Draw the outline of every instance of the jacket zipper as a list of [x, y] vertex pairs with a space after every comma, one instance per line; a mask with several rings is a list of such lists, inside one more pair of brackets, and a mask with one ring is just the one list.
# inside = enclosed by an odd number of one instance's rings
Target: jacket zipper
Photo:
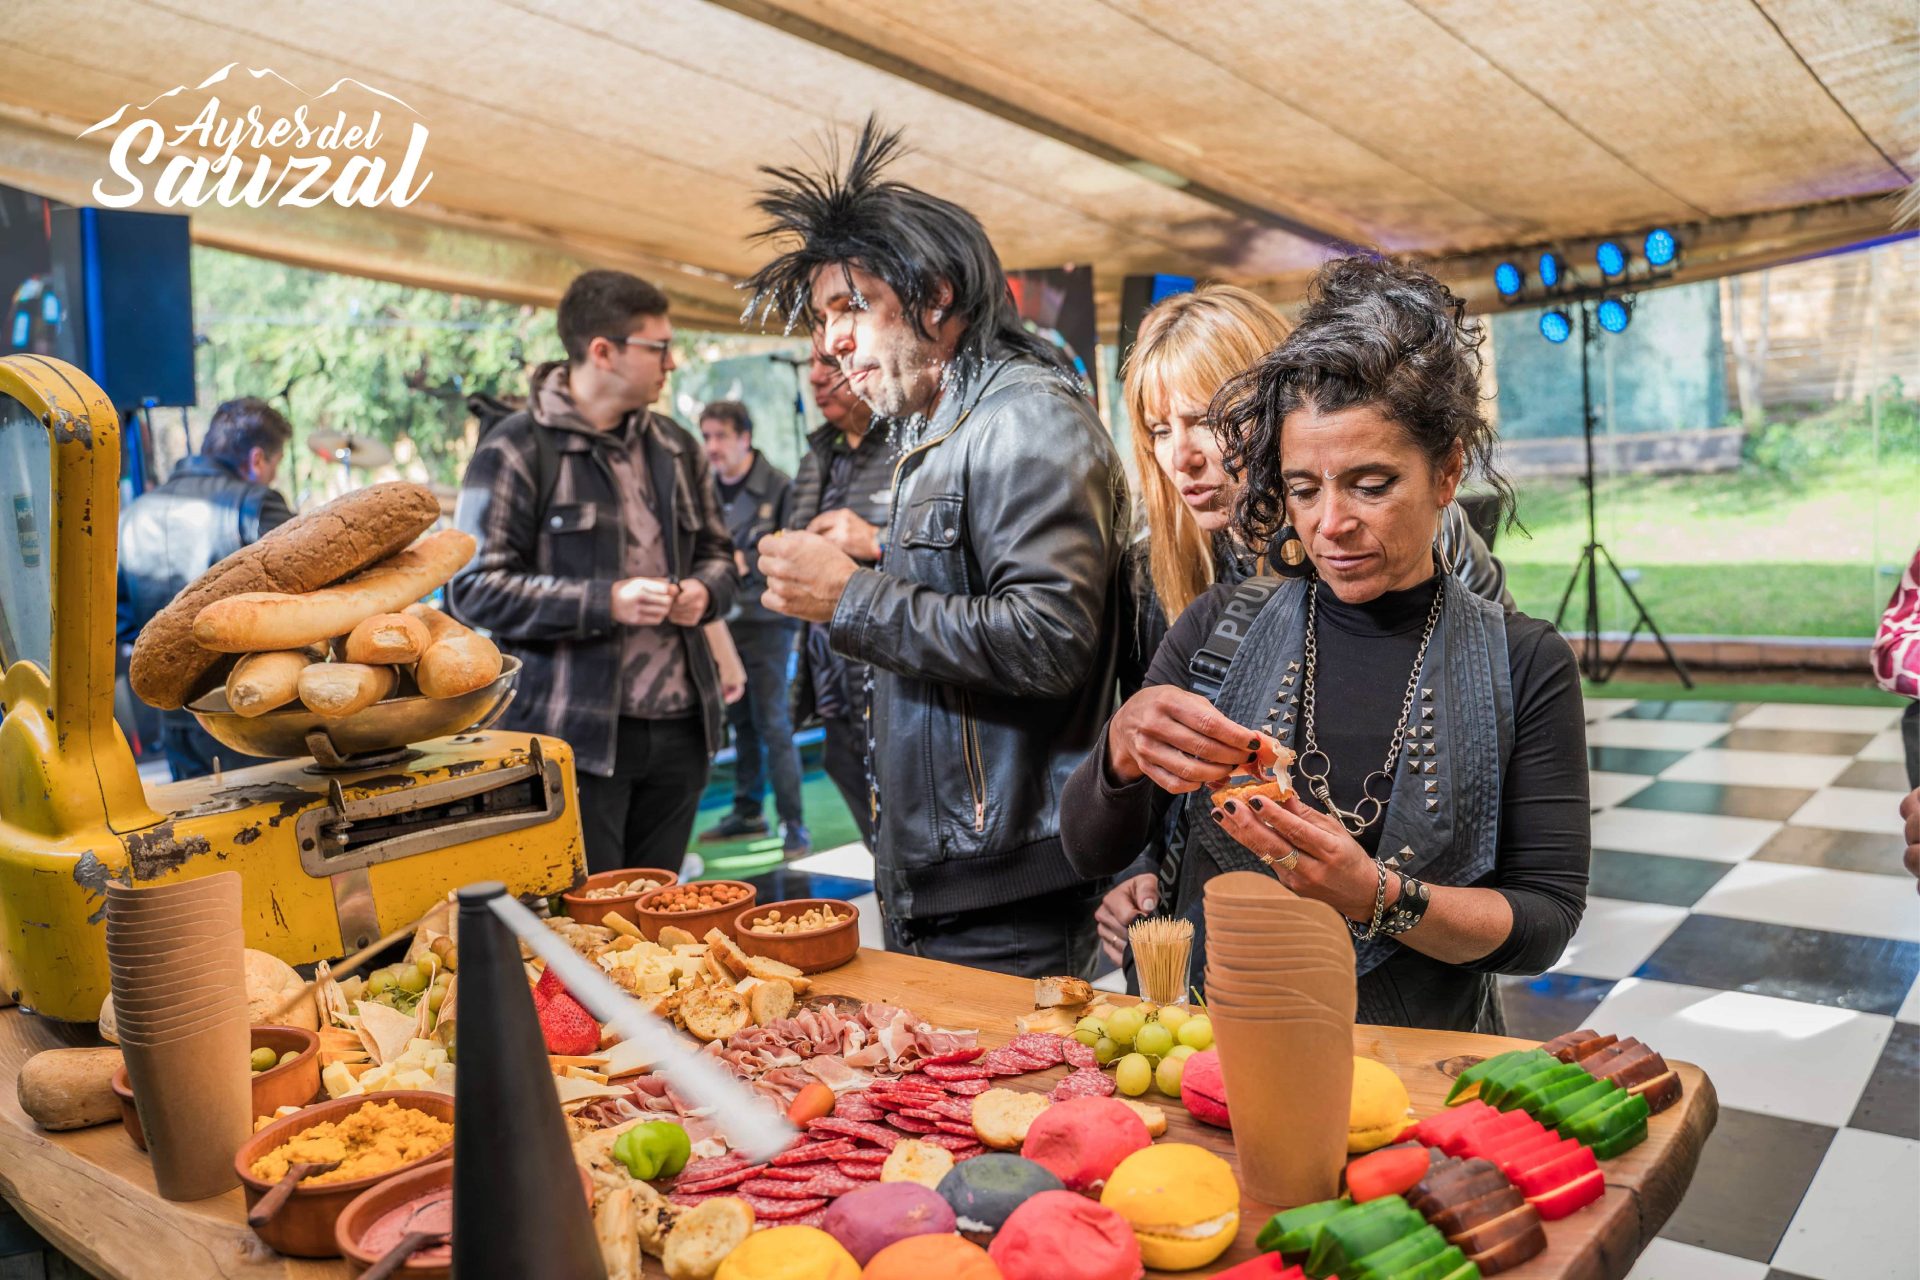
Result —
[[969, 790], [973, 803], [975, 833], [984, 833], [986, 788], [983, 754], [980, 748], [976, 725], [972, 715], [970, 694], [962, 689], [961, 708], [963, 743], [963, 760], [966, 771]]

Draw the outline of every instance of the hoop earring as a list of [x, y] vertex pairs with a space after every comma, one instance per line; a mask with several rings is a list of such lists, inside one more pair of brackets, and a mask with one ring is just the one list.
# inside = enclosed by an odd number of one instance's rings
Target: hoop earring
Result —
[[1445, 545], [1445, 533], [1448, 522], [1448, 512], [1453, 509], [1450, 503], [1440, 510], [1440, 524], [1433, 543], [1433, 552], [1435, 560], [1444, 576], [1452, 576], [1455, 572], [1458, 562], [1448, 555]]
[[1310, 577], [1314, 570], [1308, 559], [1305, 546], [1290, 522], [1278, 530], [1269, 543], [1266, 558], [1269, 569], [1278, 576], [1289, 578]]

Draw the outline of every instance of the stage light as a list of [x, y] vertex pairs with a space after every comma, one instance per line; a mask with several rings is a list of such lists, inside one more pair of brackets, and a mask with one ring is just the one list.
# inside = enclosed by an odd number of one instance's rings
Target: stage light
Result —
[[1646, 234], [1644, 245], [1645, 256], [1650, 266], [1663, 267], [1670, 265], [1676, 257], [1678, 245], [1671, 232], [1663, 228], [1658, 228]]
[[1611, 277], [1623, 274], [1626, 269], [1626, 258], [1625, 251], [1618, 243], [1611, 241], [1603, 241], [1596, 247], [1595, 254], [1596, 264], [1604, 276]]
[[1502, 262], [1497, 266], [1494, 276], [1496, 288], [1503, 297], [1512, 298], [1521, 292], [1524, 282], [1520, 269], [1512, 262]]
[[1596, 312], [1596, 318], [1601, 328], [1606, 332], [1616, 334], [1624, 332], [1630, 323], [1630, 308], [1627, 302], [1617, 298], [1607, 297], [1599, 302]]
[[1568, 340], [1572, 330], [1571, 321], [1564, 310], [1554, 309], [1543, 313], [1539, 322], [1539, 328], [1542, 336], [1551, 343], [1560, 344]]
[[1561, 263], [1557, 255], [1550, 252], [1540, 254], [1538, 261], [1538, 278], [1544, 287], [1551, 289], [1559, 286], [1561, 275]]

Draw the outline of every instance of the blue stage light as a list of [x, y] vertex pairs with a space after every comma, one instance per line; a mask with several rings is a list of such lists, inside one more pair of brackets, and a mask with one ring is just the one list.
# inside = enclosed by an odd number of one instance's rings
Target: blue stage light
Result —
[[1618, 243], [1611, 241], [1603, 241], [1596, 247], [1595, 254], [1596, 263], [1604, 276], [1611, 277], [1623, 274], [1626, 269], [1626, 258], [1625, 251]]
[[1601, 328], [1607, 332], [1617, 334], [1625, 331], [1630, 321], [1630, 309], [1627, 303], [1620, 299], [1608, 297], [1601, 300], [1597, 308], [1596, 317]]
[[1523, 287], [1523, 277], [1519, 268], [1511, 262], [1502, 262], [1497, 266], [1494, 276], [1496, 287], [1502, 296], [1510, 298], [1520, 293]]
[[1541, 254], [1538, 260], [1538, 277], [1542, 285], [1550, 289], [1559, 286], [1561, 275], [1561, 263], [1557, 256], [1549, 251]]
[[1673, 263], [1677, 253], [1677, 242], [1670, 231], [1660, 228], [1649, 232], [1645, 237], [1644, 250], [1648, 263], [1655, 267], [1663, 267]]
[[1563, 310], [1556, 309], [1543, 312], [1539, 324], [1540, 332], [1549, 342], [1557, 344], [1564, 343], [1571, 336], [1572, 326], [1568, 316]]

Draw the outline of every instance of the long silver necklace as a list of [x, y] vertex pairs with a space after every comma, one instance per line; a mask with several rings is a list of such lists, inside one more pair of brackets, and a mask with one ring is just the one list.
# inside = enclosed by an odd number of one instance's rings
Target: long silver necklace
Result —
[[1309, 585], [1305, 645], [1303, 750], [1295, 764], [1295, 770], [1332, 814], [1356, 837], [1379, 821], [1391, 796], [1393, 774], [1406, 736], [1426, 652], [1439, 620], [1447, 584], [1446, 575], [1442, 575], [1424, 628], [1384, 765], [1363, 780], [1361, 798], [1352, 812], [1339, 808], [1332, 799], [1329, 781], [1331, 761], [1317, 743], [1315, 701], [1317, 666], [1316, 614], [1318, 581]]

